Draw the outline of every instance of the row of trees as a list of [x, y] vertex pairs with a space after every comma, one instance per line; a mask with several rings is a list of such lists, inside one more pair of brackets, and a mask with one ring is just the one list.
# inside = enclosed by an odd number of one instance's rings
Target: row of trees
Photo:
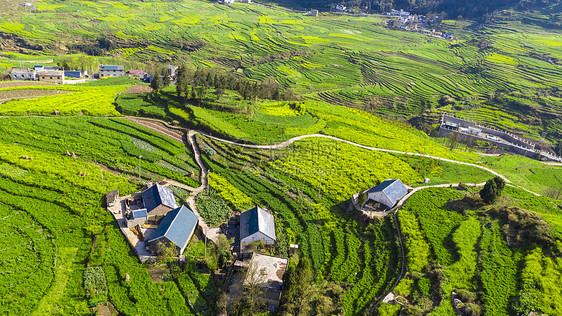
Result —
[[[210, 88], [214, 90], [216, 100], [220, 99], [227, 90], [233, 90], [238, 92], [244, 100], [256, 100], [257, 98], [279, 100], [295, 100], [297, 96], [289, 89], [284, 89], [275, 79], [270, 79], [260, 82], [250, 80], [225, 71], [213, 69], [205, 69], [199, 68], [194, 71], [190, 69], [185, 65], [180, 65], [175, 75], [176, 91], [177, 97], [187, 100], [198, 100], [201, 104]], [[171, 85], [171, 78], [167, 68], [165, 68], [161, 71], [157, 71], [152, 78], [161, 78], [161, 80], [152, 80], [151, 87], [157, 92], [163, 88]]]

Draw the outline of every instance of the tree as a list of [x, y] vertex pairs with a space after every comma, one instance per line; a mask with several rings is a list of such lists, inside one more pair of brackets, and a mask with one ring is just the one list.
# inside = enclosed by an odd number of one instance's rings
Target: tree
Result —
[[167, 70], [164, 72], [163, 85], [165, 87], [166, 87], [170, 85], [171, 83], [171, 79]]
[[505, 187], [505, 181], [501, 177], [497, 176], [487, 181], [484, 187], [480, 192], [480, 196], [485, 203], [490, 204], [494, 203], [497, 199], [497, 198], [501, 196], [503, 188]]
[[152, 79], [150, 86], [154, 91], [157, 94], [161, 88], [162, 86], [162, 82], [159, 74], [157, 73], [155, 73]]
[[158, 257], [158, 261], [162, 263], [167, 263], [171, 262], [177, 258], [178, 256], [178, 248], [175, 243], [171, 242], [169, 243], [171, 244], [166, 244], [165, 242], [157, 241]]
[[288, 270], [284, 278], [284, 289], [282, 300], [283, 309], [289, 314], [303, 314], [308, 308], [310, 304], [307, 304], [308, 296], [312, 281], [313, 278], [310, 266], [310, 262], [308, 258], [300, 258], [297, 265], [294, 259], [289, 264]]

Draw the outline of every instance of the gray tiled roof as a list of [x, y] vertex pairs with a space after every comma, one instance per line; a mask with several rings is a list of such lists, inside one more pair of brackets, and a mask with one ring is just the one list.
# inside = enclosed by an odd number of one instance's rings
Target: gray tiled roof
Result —
[[242, 239], [255, 233], [259, 231], [260, 232], [276, 241], [274, 217], [269, 213], [264, 209], [260, 207], [254, 207], [254, 208], [245, 212], [240, 215], [240, 238]]
[[173, 242], [182, 249], [184, 249], [188, 242], [190, 237], [197, 227], [199, 217], [188, 208], [184, 206], [182, 206], [171, 211], [166, 215], [152, 235], [148, 243], [155, 241], [157, 239], [164, 237]]
[[173, 208], [178, 208], [173, 192], [169, 189], [164, 187], [159, 184], [156, 184], [142, 192], [142, 196], [144, 205], [148, 212], [152, 211], [155, 208], [162, 204], [168, 207]]
[[383, 182], [375, 187], [371, 188], [368, 192], [370, 193], [375, 192], [381, 192], [392, 202], [392, 206], [398, 202], [401, 198], [405, 196], [408, 192], [407, 188], [404, 185], [399, 179], [388, 179]]

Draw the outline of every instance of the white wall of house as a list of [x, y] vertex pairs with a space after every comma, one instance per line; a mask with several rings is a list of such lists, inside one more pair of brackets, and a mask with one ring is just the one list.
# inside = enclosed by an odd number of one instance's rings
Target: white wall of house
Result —
[[261, 232], [257, 232], [242, 239], [241, 238], [241, 242], [245, 242], [250, 243], [260, 239], [265, 241], [265, 243], [269, 245], [273, 245], [275, 242], [273, 239], [265, 235]]
[[373, 192], [369, 193], [368, 198], [372, 200], [378, 201], [380, 203], [385, 205], [390, 208], [394, 206], [392, 201], [388, 199], [386, 195], [381, 191], [382, 192]]

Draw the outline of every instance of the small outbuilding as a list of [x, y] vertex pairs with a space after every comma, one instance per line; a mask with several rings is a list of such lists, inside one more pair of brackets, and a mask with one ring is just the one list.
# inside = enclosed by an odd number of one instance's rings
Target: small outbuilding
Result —
[[155, 184], [142, 192], [142, 198], [144, 206], [150, 216], [160, 215], [164, 215], [173, 209], [176, 209], [178, 206], [174, 196], [173, 191], [159, 184]]
[[276, 242], [274, 216], [264, 209], [256, 206], [256, 207], [241, 214], [240, 217], [240, 243], [251, 243], [257, 240], [264, 240], [266, 244], [271, 245]]
[[148, 241], [147, 246], [148, 250], [154, 253], [161, 253], [164, 247], [168, 247], [173, 244], [176, 248], [178, 256], [183, 253], [198, 224], [199, 217], [184, 205], [171, 211], [166, 215]]
[[[360, 194], [360, 205], [363, 209], [366, 205], [373, 204], [381, 204], [385, 208], [389, 209], [393, 207], [398, 201], [408, 193], [408, 190], [402, 182], [398, 179], [389, 179], [376, 186]], [[371, 208], [375, 209], [378, 207], [373, 207]]]
[[128, 212], [125, 216], [128, 229], [136, 226], [139, 225], [141, 226], [147, 222], [148, 218], [148, 214], [146, 210], [147, 209], [138, 209], [140, 210], [135, 210]]
[[27, 68], [14, 68], [16, 67], [12, 68], [7, 72], [10, 74], [11, 80], [34, 80], [35, 78], [35, 71]]
[[56, 70], [46, 70], [39, 72], [37, 76], [39, 81], [50, 82], [61, 84], [65, 83], [64, 82], [64, 71]]
[[119, 197], [119, 190], [114, 190], [107, 193], [106, 194], [106, 204], [108, 208], [111, 208], [115, 206], [118, 201]]

